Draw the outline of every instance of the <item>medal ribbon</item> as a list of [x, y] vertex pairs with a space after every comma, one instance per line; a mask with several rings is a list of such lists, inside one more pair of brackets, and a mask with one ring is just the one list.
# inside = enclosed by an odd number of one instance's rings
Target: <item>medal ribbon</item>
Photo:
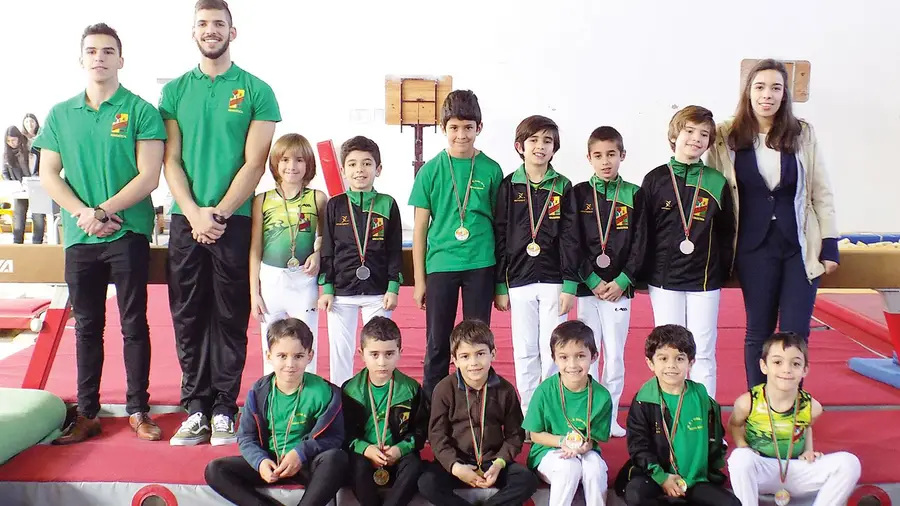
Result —
[[476, 438], [474, 423], [471, 416], [471, 407], [469, 399], [469, 388], [466, 384], [465, 388], [467, 407], [467, 414], [473, 441], [473, 448], [475, 455], [478, 469], [482, 469], [483, 455], [483, 444], [487, 398], [488, 386], [486, 382], [482, 391], [482, 403], [480, 429], [480, 433], [481, 437], [479, 442]]
[[[290, 212], [287, 203], [287, 198], [282, 188], [282, 194], [281, 194], [285, 211], [290, 233], [291, 249], [291, 258], [295, 258], [296, 236], [299, 231], [299, 221], [298, 224], [298, 229], [297, 233], [294, 232], [294, 228], [290, 218], [291, 213]], [[302, 194], [304, 190], [300, 189], [302, 190], [298, 194], [298, 196]]]
[[[679, 397], [678, 404], [674, 415], [671, 434], [670, 433], [667, 423], [663, 419], [663, 428], [664, 434], [669, 444], [669, 454], [672, 467], [676, 474], [680, 475], [680, 471], [678, 469], [674, 453], [674, 439], [677, 432], [681, 409], [683, 404], [684, 396], [687, 386], [685, 384]], [[664, 403], [661, 391], [659, 402], [662, 407]]]
[[[350, 218], [358, 254], [360, 259], [361, 265], [365, 266], [365, 258], [370, 231], [374, 204], [377, 193], [373, 193], [372, 199], [370, 203], [366, 225], [364, 241], [361, 241], [354, 214], [353, 208], [349, 194], [347, 195], [348, 209], [348, 213]], [[360, 192], [360, 209], [363, 209], [363, 192]]]
[[391, 378], [387, 397], [387, 404], [385, 408], [384, 426], [379, 438], [378, 421], [378, 414], [374, 399], [373, 389], [371, 381], [368, 381], [368, 390], [375, 430], [376, 440], [379, 450], [383, 450], [386, 442], [388, 427], [388, 413], [391, 406], [392, 393], [394, 382], [393, 378]]
[[457, 202], [460, 219], [460, 226], [464, 228], [464, 221], [467, 205], [469, 200], [473, 177], [474, 174], [475, 154], [471, 159], [470, 173], [466, 189], [464, 200], [461, 201], [453, 169], [452, 158], [449, 153], [445, 151], [447, 155], [455, 197]]
[[533, 214], [533, 206], [531, 194], [531, 183], [526, 174], [526, 194], [528, 209], [528, 216], [529, 218], [532, 243], [536, 242], [537, 233], [549, 207], [549, 204], [552, 199], [553, 194], [553, 190], [555, 187], [555, 179], [551, 184], [547, 198], [536, 224]]
[[597, 195], [597, 190], [593, 191], [595, 215], [597, 227], [601, 242], [601, 253], [605, 254], [606, 245], [607, 245], [611, 229], [611, 225], [615, 214], [615, 210], [621, 182], [621, 178], [617, 183], [614, 196], [607, 221], [605, 232], [602, 226], [602, 222]]
[[274, 450], [276, 454], [276, 465], [280, 465], [283, 458], [286, 453], [286, 446], [291, 433], [295, 414], [299, 405], [300, 395], [304, 385], [302, 379], [296, 394], [295, 404], [284, 432], [284, 441], [279, 455], [278, 451], [277, 432], [277, 428], [274, 416], [274, 407], [276, 396], [276, 387], [275, 378], [273, 375], [271, 391], [271, 397], [269, 407], [269, 417], [272, 421], [273, 429], [272, 434]]
[[568, 425], [576, 432], [587, 442], [592, 442], [591, 437], [591, 423], [592, 401], [592, 385], [589, 377], [587, 387], [588, 394], [586, 427], [587, 435], [581, 432], [568, 417], [566, 411], [564, 395], [564, 388], [561, 376], [559, 376], [558, 384], [562, 411]]
[[[671, 179], [675, 193], [676, 199], [678, 205], [679, 215], [681, 219], [686, 239], [690, 240], [690, 231], [692, 224], [694, 213], [694, 209], [697, 202], [701, 186], [703, 171], [702, 165], [698, 175], [698, 179], [691, 205], [689, 217], [686, 218], [681, 197], [673, 167], [670, 161], [668, 166]], [[688, 167], [685, 172], [685, 180], [687, 185]]]
[[788, 451], [785, 460], [784, 467], [782, 464], [777, 438], [775, 431], [775, 425], [772, 408], [767, 393], [764, 388], [768, 416], [769, 418], [774, 449], [779, 467], [780, 479], [783, 485], [785, 482], [794, 444], [794, 433], [796, 426], [800, 398], [799, 393], [795, 399], [791, 425], [790, 439], [788, 447]]

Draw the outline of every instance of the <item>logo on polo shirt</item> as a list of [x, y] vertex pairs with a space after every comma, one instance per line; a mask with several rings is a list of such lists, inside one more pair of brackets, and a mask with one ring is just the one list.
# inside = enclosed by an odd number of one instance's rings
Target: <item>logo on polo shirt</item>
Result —
[[127, 132], [129, 116], [127, 113], [117, 113], [111, 128], [111, 136], [118, 138], [127, 138]]
[[615, 214], [616, 226], [617, 230], [623, 230], [628, 229], [629, 221], [628, 206], [617, 206]]
[[245, 94], [245, 89], [236, 89], [232, 91], [232, 95], [229, 100], [228, 109], [229, 112], [243, 113], [242, 106], [244, 100]]
[[385, 221], [383, 217], [373, 217], [372, 222], [372, 240], [384, 240], [384, 234], [385, 230], [384, 221]]
[[559, 195], [553, 195], [551, 198], [548, 210], [548, 215], [549, 219], [559, 219], [560, 217], [561, 208], [560, 201], [561, 199]]
[[709, 205], [709, 198], [705, 197], [700, 197], [697, 201], [696, 205], [693, 212], [693, 219], [699, 221], [705, 221]]

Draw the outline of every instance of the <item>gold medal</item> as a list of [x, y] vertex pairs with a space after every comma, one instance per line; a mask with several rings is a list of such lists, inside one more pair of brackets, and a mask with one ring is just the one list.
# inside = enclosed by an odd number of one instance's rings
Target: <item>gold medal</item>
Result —
[[269, 418], [272, 423], [272, 439], [273, 447], [276, 457], [276, 465], [280, 465], [282, 460], [289, 450], [286, 447], [293, 428], [293, 421], [299, 405], [300, 396], [304, 385], [302, 380], [296, 392], [294, 407], [288, 420], [284, 432], [284, 439], [279, 453], [278, 442], [278, 432], [274, 417], [276, 396], [276, 379], [273, 375], [270, 393], [269, 404]]
[[687, 482], [683, 479], [679, 478], [681, 479], [676, 480], [676, 484], [683, 493], [687, 493], [688, 487]]
[[480, 477], [484, 477], [484, 473], [485, 474], [481, 467], [477, 467], [475, 471], [476, 474]]
[[[291, 221], [291, 214], [287, 204], [287, 199], [282, 188], [282, 191], [281, 195], [285, 213], [285, 219], [287, 220], [290, 236], [290, 257], [286, 264], [287, 269], [293, 272], [298, 270], [301, 265], [299, 259], [295, 257], [296, 241], [297, 236], [300, 232], [299, 227], [299, 221], [297, 231], [295, 232], [293, 223]], [[303, 195], [303, 189], [301, 189], [297, 196]]]
[[789, 503], [791, 498], [789, 493], [786, 489], [781, 489], [774, 495], [776, 506], [787, 506]]
[[455, 238], [459, 241], [465, 241], [469, 238], [470, 234], [469, 230], [465, 226], [460, 226], [455, 232]]
[[531, 195], [532, 189], [529, 181], [526, 181], [526, 188], [525, 193], [526, 195], [531, 236], [531, 242], [527, 245], [526, 250], [527, 255], [531, 257], [537, 257], [541, 252], [541, 248], [536, 242], [538, 231], [546, 215], [550, 202], [552, 198], [555, 185], [555, 181], [552, 181], [547, 198], [540, 214], [536, 222], [533, 213], [533, 205]]
[[[664, 416], [662, 426], [664, 434], [669, 446], [669, 455], [671, 467], [675, 474], [680, 474], [678, 468], [674, 451], [674, 445], [675, 439], [679, 426], [679, 420], [687, 385], [684, 385], [680, 394], [677, 406], [673, 418], [671, 432]], [[687, 483], [682, 479], [675, 483], [686, 492], [687, 488]], [[662, 397], [662, 391], [660, 388], [659, 403], [661, 407], [666, 406]], [[680, 485], [683, 481], [684, 485]]]
[[527, 245], [526, 250], [527, 254], [532, 257], [536, 257], [541, 253], [541, 248], [536, 242], [532, 242]]
[[291, 257], [286, 264], [288, 269], [293, 270], [295, 270], [299, 268], [300, 264], [299, 260], [295, 257]]
[[464, 226], [466, 211], [472, 186], [472, 182], [474, 174], [475, 158], [474, 153], [471, 160], [470, 173], [465, 193], [465, 197], [461, 200], [454, 173], [452, 158], [446, 150], [449, 169], [454, 192], [457, 203], [460, 222], [460, 227], [455, 232], [455, 238], [459, 241], [466, 241], [469, 237], [469, 230]]
[[564, 388], [561, 375], [558, 375], [558, 386], [561, 408], [568, 425], [571, 429], [565, 436], [562, 443], [565, 447], [571, 450], [576, 450], [582, 447], [587, 442], [592, 444], [591, 434], [592, 400], [593, 394], [592, 390], [591, 377], [588, 378], [587, 391], [587, 405], [586, 430], [584, 434], [576, 428], [574, 424], [568, 417], [566, 410], [564, 392]]
[[377, 469], [373, 474], [373, 479], [377, 486], [383, 486], [387, 484], [390, 480], [390, 476], [388, 471], [382, 467]]
[[576, 450], [580, 448], [584, 443], [584, 437], [574, 429], [566, 434], [564, 441], [564, 445], [568, 448], [572, 450]]
[[483, 446], [485, 427], [485, 420], [487, 400], [488, 386], [486, 381], [481, 391], [482, 399], [482, 404], [480, 426], [480, 441], [476, 438], [475, 425], [471, 415], [471, 406], [469, 398], [469, 386], [464, 386], [465, 390], [467, 409], [467, 416], [473, 441], [472, 442], [477, 468], [476, 473], [480, 476], [484, 475], [482, 468], [483, 462]]

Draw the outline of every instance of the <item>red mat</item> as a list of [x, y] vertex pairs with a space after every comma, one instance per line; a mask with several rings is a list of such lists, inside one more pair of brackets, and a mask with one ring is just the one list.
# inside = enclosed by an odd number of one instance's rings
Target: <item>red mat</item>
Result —
[[[208, 462], [215, 458], [239, 454], [235, 445], [219, 447], [204, 445], [193, 447], [172, 447], [166, 442], [152, 443], [136, 440], [125, 418], [101, 418], [104, 432], [101, 436], [77, 445], [63, 446], [35, 446], [21, 453], [0, 468], [0, 481], [59, 482], [125, 482], [204, 485], [203, 472]], [[900, 432], [896, 431], [873, 439], [866, 427], [892, 427], [900, 415], [900, 410], [857, 412], [827, 412], [815, 425], [816, 449], [826, 452], [845, 450], [855, 454], [862, 460], [862, 475], [860, 483], [900, 483], [900, 466], [895, 466], [896, 448], [900, 448]], [[625, 438], [617, 438], [602, 446], [603, 456], [610, 468], [610, 482], [627, 459]], [[183, 418], [175, 413], [156, 417], [166, 436], [172, 435]], [[527, 446], [516, 461], [524, 464], [527, 453]], [[426, 448], [422, 458], [431, 459], [431, 451]], [[625, 413], [621, 413], [620, 420], [624, 424]]]
[[[900, 391], [852, 372], [845, 364], [850, 357], [876, 357], [871, 352], [835, 331], [817, 331], [812, 334], [811, 371], [805, 386], [825, 405], [900, 405]], [[152, 286], [149, 295], [149, 310], [153, 351], [150, 384], [151, 405], [179, 405], [181, 373], [175, 350], [174, 337], [165, 286]], [[717, 399], [724, 405], [729, 405], [746, 389], [743, 365], [743, 346], [744, 328], [720, 327], [717, 351], [719, 372]], [[643, 341], [653, 322], [648, 297], [640, 295], [633, 305], [632, 327], [626, 347], [626, 380], [622, 405], [627, 406], [636, 391], [650, 376], [643, 357]], [[424, 314], [412, 305], [411, 289], [403, 288], [400, 295], [400, 305], [393, 317], [403, 331], [404, 349], [399, 368], [421, 381], [425, 341]], [[115, 298], [107, 302], [108, 311], [105, 344], [106, 355], [100, 401], [107, 404], [125, 404], [125, 387], [121, 332]], [[65, 333], [46, 388], [69, 402], [76, 399], [75, 381], [76, 368], [73, 330], [69, 328]], [[491, 319], [499, 353], [494, 365], [499, 373], [514, 383], [515, 379], [512, 351], [509, 313], [495, 312]], [[262, 374], [262, 356], [258, 324], [250, 322], [247, 365], [244, 370], [240, 403], [255, 380]], [[0, 387], [19, 387], [33, 348], [28, 348], [0, 362]], [[724, 290], [720, 321], [736, 321], [735, 313], [743, 316], [742, 301], [738, 290]], [[318, 373], [328, 378], [328, 351], [325, 319], [321, 318], [319, 334]], [[363, 367], [357, 356], [356, 369]]]

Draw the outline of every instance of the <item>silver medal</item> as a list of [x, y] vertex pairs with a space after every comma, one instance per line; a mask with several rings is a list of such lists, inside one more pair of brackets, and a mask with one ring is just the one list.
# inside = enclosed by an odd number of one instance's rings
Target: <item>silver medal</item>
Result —
[[610, 258], [607, 254], [603, 253], [596, 258], [596, 265], [600, 268], [606, 268], [610, 266], [611, 262]]
[[364, 281], [370, 278], [371, 273], [369, 268], [364, 265], [357, 268], [355, 273], [357, 278]]
[[682, 253], [686, 255], [690, 255], [694, 251], [695, 247], [693, 242], [688, 239], [684, 239], [679, 245], [679, 248]]

